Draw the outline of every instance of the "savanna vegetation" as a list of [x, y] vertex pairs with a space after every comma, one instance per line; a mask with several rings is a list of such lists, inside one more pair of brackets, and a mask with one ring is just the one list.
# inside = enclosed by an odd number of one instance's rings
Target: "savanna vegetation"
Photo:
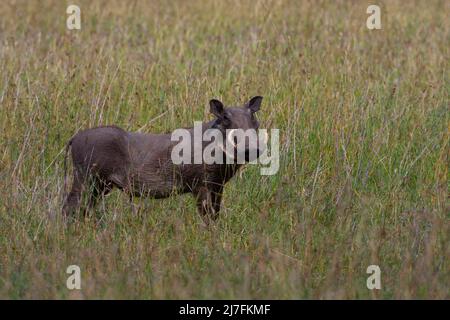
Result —
[[[0, 2], [0, 298], [12, 299], [33, 298], [146, 298], [271, 298], [275, 299], [450, 298], [450, 244], [448, 163], [449, 139], [449, 61], [450, 25], [448, 1], [286, 1], [272, 0], [242, 1], [105, 1], [45, 1], [5, 0]], [[180, 127], [192, 126], [194, 121], [211, 119], [207, 101], [218, 97], [227, 104], [241, 104], [254, 95], [265, 96], [259, 116], [262, 128], [280, 128], [280, 171], [273, 176], [261, 176], [259, 166], [249, 165], [225, 188], [223, 207], [219, 221], [210, 227], [203, 226], [191, 196], [179, 196], [163, 200], [135, 199], [132, 209], [126, 195], [116, 191], [102, 200], [92, 215], [67, 225], [61, 220], [64, 145], [79, 129], [115, 123], [125, 129], [146, 132], [168, 132]], [[380, 4], [382, 30], [369, 30], [366, 26], [368, 4]], [[76, 4], [81, 8], [81, 30], [67, 30], [67, 5]], [[78, 265], [81, 270], [81, 290], [66, 289], [67, 266]], [[367, 290], [367, 266], [380, 266], [382, 290]]]

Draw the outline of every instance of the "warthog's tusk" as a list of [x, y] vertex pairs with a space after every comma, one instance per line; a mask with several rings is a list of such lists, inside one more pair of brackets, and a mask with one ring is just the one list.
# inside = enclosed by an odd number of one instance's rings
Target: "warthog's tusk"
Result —
[[[234, 132], [237, 129], [232, 129], [228, 131], [226, 138], [226, 139], [229, 144], [229, 145], [233, 147], [233, 149], [237, 147], [237, 145], [232, 139]], [[260, 146], [260, 148], [262, 147], [265, 149], [266, 146], [269, 138], [268, 135], [267, 131], [261, 131], [262, 135], [262, 146]], [[234, 155], [228, 151], [226, 149], [223, 142], [220, 142], [218, 145], [220, 149], [230, 157], [234, 157]]]
[[[232, 158], [234, 157], [234, 153], [229, 153], [226, 149], [223, 142], [220, 142], [218, 145], [221, 150], [230, 158]], [[226, 137], [226, 140], [228, 140], [233, 148], [237, 146], [236, 145], [230, 138], [230, 137], [234, 132], [237, 129], [233, 129], [229, 131]]]
[[233, 148], [237, 146], [236, 145], [232, 139], [233, 134], [236, 129], [232, 129], [228, 132], [227, 137], [227, 139], [231, 146], [233, 146]]

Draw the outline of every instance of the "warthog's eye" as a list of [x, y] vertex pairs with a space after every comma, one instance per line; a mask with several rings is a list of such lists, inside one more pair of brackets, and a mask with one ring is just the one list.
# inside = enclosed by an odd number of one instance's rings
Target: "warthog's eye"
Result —
[[224, 126], [226, 127], [230, 125], [231, 124], [231, 120], [228, 114], [226, 112], [223, 117], [223, 121], [222, 121]]

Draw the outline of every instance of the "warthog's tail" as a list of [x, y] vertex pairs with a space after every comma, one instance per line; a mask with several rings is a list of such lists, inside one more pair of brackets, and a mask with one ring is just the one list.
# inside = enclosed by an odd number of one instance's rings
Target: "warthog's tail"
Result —
[[64, 175], [64, 182], [62, 195], [63, 206], [67, 195], [67, 157], [72, 143], [72, 139], [71, 138], [65, 147], [65, 151], [63, 167]]

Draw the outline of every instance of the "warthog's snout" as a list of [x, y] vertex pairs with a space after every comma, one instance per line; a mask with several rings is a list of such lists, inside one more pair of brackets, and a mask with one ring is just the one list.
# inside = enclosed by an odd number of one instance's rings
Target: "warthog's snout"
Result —
[[241, 129], [232, 129], [227, 132], [226, 137], [226, 141], [228, 148], [223, 148], [224, 152], [226, 152], [229, 157], [235, 159], [239, 163], [239, 159], [243, 159], [247, 162], [251, 162], [255, 160], [263, 154], [267, 148], [268, 136], [267, 132], [264, 130], [259, 132], [254, 129], [248, 129], [245, 131]]

